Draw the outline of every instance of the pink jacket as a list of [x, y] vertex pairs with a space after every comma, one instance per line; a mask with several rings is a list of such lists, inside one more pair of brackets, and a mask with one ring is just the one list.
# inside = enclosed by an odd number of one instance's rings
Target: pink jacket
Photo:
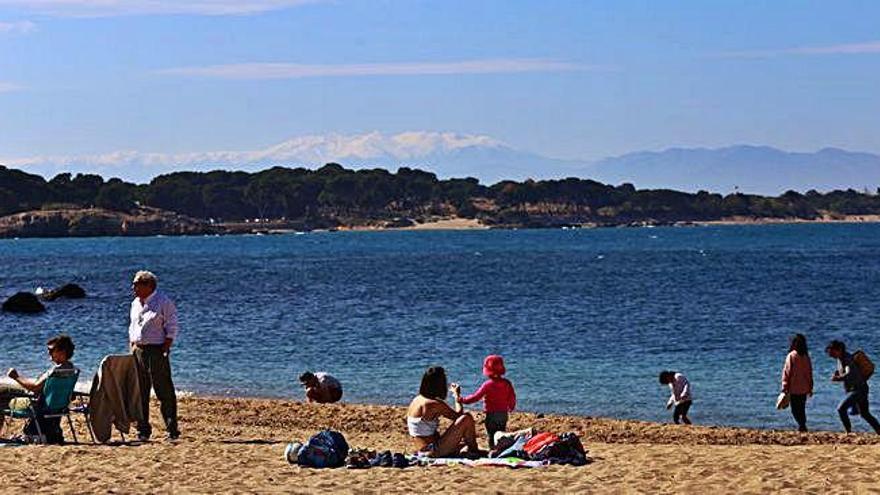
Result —
[[782, 375], [782, 391], [788, 393], [798, 395], [811, 394], [813, 391], [813, 381], [811, 360], [808, 355], [802, 356], [793, 350], [786, 357]]
[[516, 397], [514, 389], [510, 381], [504, 378], [499, 377], [495, 378], [491, 378], [483, 383], [475, 393], [461, 398], [461, 404], [471, 404], [482, 399], [484, 399], [484, 412], [510, 412], [514, 410], [516, 405]]

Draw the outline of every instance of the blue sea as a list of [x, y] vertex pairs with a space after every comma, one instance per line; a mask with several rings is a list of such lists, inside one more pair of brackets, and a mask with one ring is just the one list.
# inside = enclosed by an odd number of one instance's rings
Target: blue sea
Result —
[[[302, 370], [326, 370], [342, 380], [348, 402], [404, 404], [416, 393], [423, 369], [439, 364], [468, 392], [480, 385], [482, 357], [490, 353], [503, 354], [522, 410], [666, 421], [668, 388], [658, 385], [657, 373], [665, 368], [685, 372], [695, 388], [694, 422], [767, 428], [792, 428], [790, 413], [773, 409], [791, 333], [805, 332], [812, 352], [816, 384], [815, 396], [808, 404], [809, 423], [813, 429], [839, 429], [834, 407], [844, 394], [839, 385], [828, 382], [835, 363], [821, 352], [829, 339], [838, 337], [880, 359], [880, 225], [872, 224], [794, 225], [566, 230], [334, 232], [265, 236], [183, 237], [0, 240], [0, 295], [75, 282], [87, 289], [88, 298], [47, 303], [48, 310], [39, 316], [0, 315], [0, 365], [34, 375], [48, 366], [43, 342], [56, 331], [71, 333], [77, 345], [75, 361], [89, 377], [104, 354], [126, 352], [131, 275], [144, 267], [158, 273], [160, 288], [177, 301], [182, 330], [171, 357], [177, 389], [199, 394], [301, 398], [296, 378]], [[871, 400], [880, 414], [879, 395]]]

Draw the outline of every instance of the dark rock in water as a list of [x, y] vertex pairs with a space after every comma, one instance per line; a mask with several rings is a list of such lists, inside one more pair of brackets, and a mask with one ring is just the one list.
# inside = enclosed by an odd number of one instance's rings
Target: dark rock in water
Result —
[[46, 292], [41, 295], [42, 299], [48, 301], [52, 301], [59, 298], [70, 298], [74, 299], [86, 297], [86, 293], [83, 288], [76, 284], [67, 284], [63, 286]]
[[28, 292], [19, 292], [7, 299], [2, 305], [2, 310], [5, 311], [19, 313], [37, 313], [45, 311], [45, 307], [39, 300], [37, 296]]

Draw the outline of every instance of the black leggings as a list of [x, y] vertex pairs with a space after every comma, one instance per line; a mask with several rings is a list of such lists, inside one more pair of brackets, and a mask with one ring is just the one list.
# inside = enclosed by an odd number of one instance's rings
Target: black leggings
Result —
[[860, 416], [869, 423], [876, 433], [880, 434], [880, 422], [870, 413], [869, 406], [869, 390], [866, 384], [864, 388], [849, 392], [847, 396], [839, 405], [837, 410], [846, 432], [851, 432], [851, 423], [848, 414], [849, 410], [853, 405], [857, 405]]
[[675, 406], [673, 413], [673, 420], [675, 424], [679, 424], [681, 418], [685, 424], [691, 424], [691, 423], [687, 415], [693, 401], [688, 400], [680, 403]]
[[791, 413], [798, 425], [798, 431], [805, 432], [807, 431], [806, 422], [806, 406], [807, 394], [790, 394], [790, 401]]

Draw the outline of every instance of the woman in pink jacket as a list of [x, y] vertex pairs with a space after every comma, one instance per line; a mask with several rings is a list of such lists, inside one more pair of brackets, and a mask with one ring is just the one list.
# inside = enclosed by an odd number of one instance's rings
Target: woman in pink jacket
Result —
[[786, 357], [782, 373], [782, 391], [790, 395], [790, 403], [792, 414], [798, 425], [798, 430], [806, 433], [806, 398], [813, 395], [813, 385], [812, 366], [807, 347], [806, 337], [799, 333], [791, 337], [790, 351]]

